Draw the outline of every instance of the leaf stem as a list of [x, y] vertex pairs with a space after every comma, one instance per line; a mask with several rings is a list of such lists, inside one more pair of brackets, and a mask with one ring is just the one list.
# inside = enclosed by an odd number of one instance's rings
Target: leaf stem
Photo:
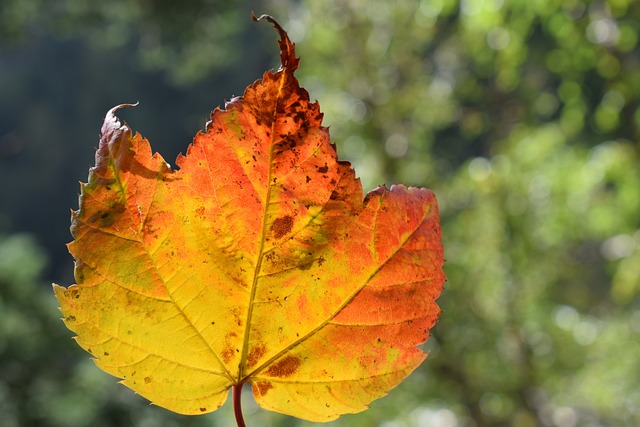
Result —
[[233, 401], [234, 411], [235, 416], [238, 427], [246, 427], [243, 417], [242, 413], [241, 402], [242, 388], [245, 383], [239, 383], [241, 384], [232, 386]]

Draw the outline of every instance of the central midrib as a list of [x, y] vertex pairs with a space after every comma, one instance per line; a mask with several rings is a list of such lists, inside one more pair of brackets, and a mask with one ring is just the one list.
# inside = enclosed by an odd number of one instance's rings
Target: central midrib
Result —
[[241, 358], [239, 363], [238, 376], [236, 385], [240, 385], [246, 377], [245, 373], [249, 347], [249, 340], [253, 310], [253, 302], [255, 298], [262, 261], [264, 256], [263, 251], [264, 251], [267, 220], [267, 212], [270, 204], [273, 161], [273, 152], [276, 118], [278, 106], [278, 102], [280, 102], [280, 96], [286, 77], [286, 67], [281, 70], [281, 75], [277, 94], [273, 109], [273, 118], [271, 126], [269, 149], [267, 187], [267, 192], [265, 197], [261, 230], [260, 244], [258, 252], [258, 259], [254, 271], [250, 294], [241, 354]]

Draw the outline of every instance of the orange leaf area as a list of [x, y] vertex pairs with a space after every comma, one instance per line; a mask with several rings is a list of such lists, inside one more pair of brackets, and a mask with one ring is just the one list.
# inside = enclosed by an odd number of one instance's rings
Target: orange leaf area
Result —
[[412, 372], [427, 356], [416, 346], [426, 341], [440, 313], [436, 301], [444, 282], [441, 234], [435, 197], [429, 189], [379, 186], [365, 196], [350, 164], [338, 160], [317, 102], [312, 103], [293, 75], [299, 61], [285, 32], [275, 24], [280, 33], [281, 70], [267, 73], [222, 109], [214, 110], [204, 133], [198, 133], [185, 155], [177, 159], [178, 170], [172, 170], [159, 154], [152, 154], [148, 141], [115, 118], [117, 106], [106, 114], [96, 160], [86, 184], [82, 184], [79, 210], [72, 213], [73, 242], [68, 245], [76, 263], [76, 286], [54, 287], [67, 327], [77, 334], [77, 343], [94, 356], [99, 367], [157, 405], [185, 415], [212, 412], [225, 402], [230, 386], [250, 383], [257, 402], [264, 408], [314, 421], [327, 421], [366, 409], [369, 402], [386, 394]]

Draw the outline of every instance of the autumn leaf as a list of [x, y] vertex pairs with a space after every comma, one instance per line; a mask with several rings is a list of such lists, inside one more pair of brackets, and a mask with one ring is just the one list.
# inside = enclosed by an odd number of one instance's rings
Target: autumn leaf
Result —
[[76, 342], [93, 356], [98, 366], [153, 403], [184, 415], [212, 412], [224, 404], [230, 388], [250, 384], [257, 402], [264, 408], [313, 421], [328, 421], [347, 413], [358, 413], [407, 377], [427, 356], [416, 346], [426, 341], [440, 311], [435, 301], [443, 286], [443, 253], [436, 200], [431, 190], [402, 186], [378, 187], [365, 196], [349, 162], [339, 161], [317, 102], [312, 103], [294, 76], [299, 60], [285, 31], [271, 17], [266, 17], [279, 30], [282, 67], [276, 72], [270, 71], [222, 108], [214, 110], [204, 132], [198, 133], [185, 156], [178, 157], [174, 171], [159, 154], [153, 154], [148, 141], [115, 118], [119, 105], [107, 113], [95, 162], [86, 184], [82, 184], [78, 210], [72, 213], [73, 242], [68, 247], [75, 260], [75, 284], [66, 288], [54, 285], [66, 326], [77, 334]]

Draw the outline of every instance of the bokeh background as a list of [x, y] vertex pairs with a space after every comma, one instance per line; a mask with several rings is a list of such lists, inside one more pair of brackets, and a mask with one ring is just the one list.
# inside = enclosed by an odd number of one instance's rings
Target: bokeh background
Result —
[[[140, 101], [139, 107], [118, 112], [169, 161], [186, 148], [213, 110], [279, 63], [275, 32], [267, 23], [253, 24], [249, 12], [270, 13], [287, 29], [302, 59], [298, 79], [320, 103], [342, 158], [351, 161], [367, 190], [381, 183], [403, 183], [431, 187], [438, 195], [443, 223], [448, 282], [440, 303], [444, 311], [427, 347], [429, 359], [401, 385], [362, 414], [343, 417], [329, 426], [431, 427], [476, 426], [640, 426], [640, 46], [640, 2], [632, 0], [325, 0], [321, 1], [123, 0], [96, 2], [81, 0], [0, 0], [0, 424], [4, 427], [234, 426], [230, 405], [203, 417], [183, 417], [155, 407], [97, 369], [63, 326], [50, 283], [73, 284], [73, 261], [64, 244], [69, 241], [69, 209], [77, 207], [78, 182], [87, 179], [105, 112], [115, 104]], [[245, 417], [249, 426], [311, 426], [305, 422], [259, 409], [246, 394]]]

